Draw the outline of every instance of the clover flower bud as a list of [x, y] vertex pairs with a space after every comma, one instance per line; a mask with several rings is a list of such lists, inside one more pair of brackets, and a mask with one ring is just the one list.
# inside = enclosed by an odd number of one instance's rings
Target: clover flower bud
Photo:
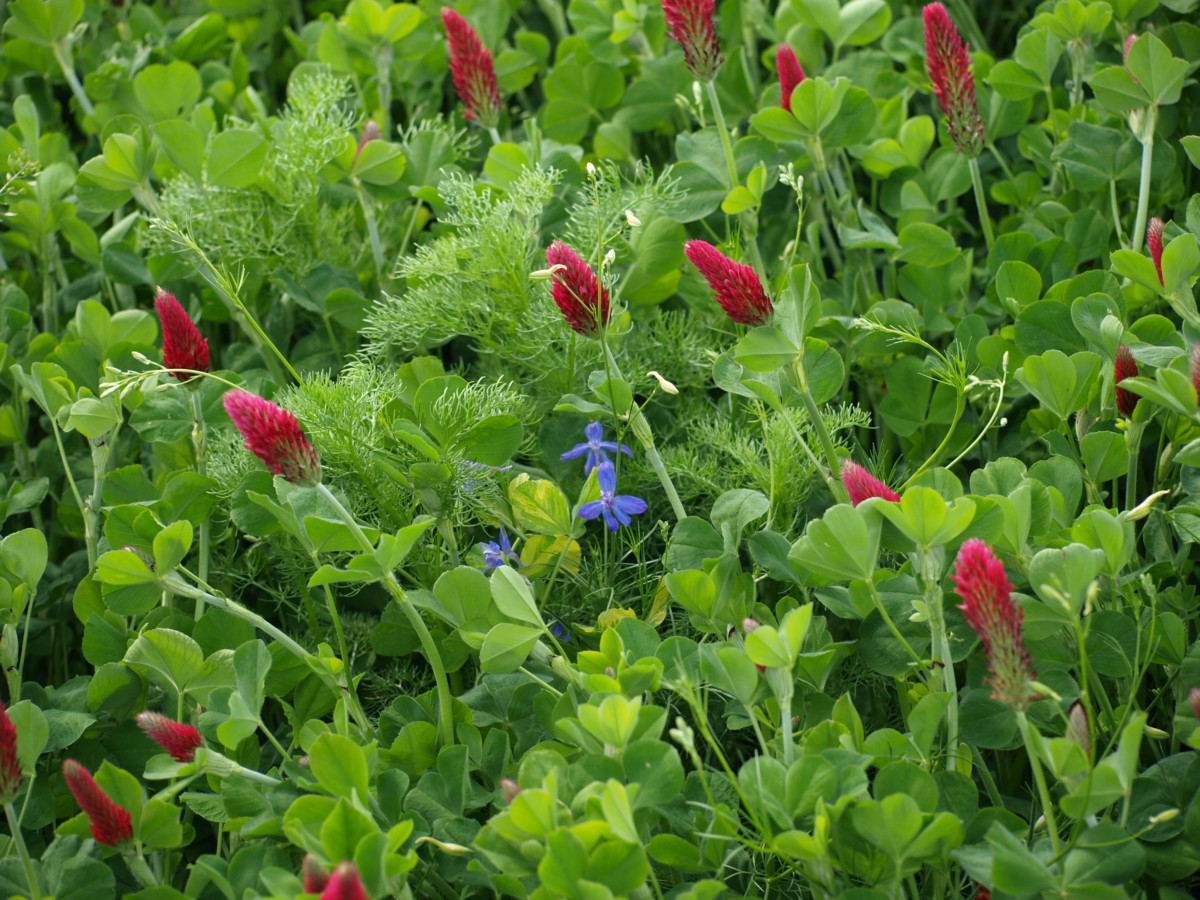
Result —
[[83, 812], [87, 815], [93, 837], [100, 844], [114, 847], [133, 840], [132, 820], [130, 812], [117, 804], [101, 789], [87, 769], [74, 760], [68, 759], [63, 762], [62, 771], [69, 788]]
[[686, 256], [705, 278], [716, 299], [731, 320], [740, 324], [755, 325], [763, 323], [773, 313], [773, 305], [764, 290], [761, 282], [751, 266], [738, 263], [718, 251], [713, 245], [701, 240], [693, 240], [686, 243], [684, 248]]
[[200, 732], [193, 726], [176, 722], [157, 712], [146, 710], [138, 714], [136, 721], [140, 729], [149, 737], [157, 743], [177, 762], [185, 763], [193, 761], [195, 751], [203, 742]]
[[779, 47], [776, 57], [776, 64], [780, 82], [781, 100], [781, 105], [784, 110], [791, 112], [791, 96], [794, 89], [805, 80], [806, 75], [793, 49], [788, 44], [784, 44]]
[[342, 862], [337, 867], [327, 883], [321, 896], [321, 900], [369, 900], [356, 867], [353, 862]]
[[304, 893], [318, 894], [324, 891], [330, 879], [330, 875], [316, 856], [309, 852], [303, 859], [301, 868]]
[[0, 701], [0, 801], [7, 803], [14, 799], [22, 781], [22, 771], [18, 753], [18, 738], [16, 728], [8, 714], [4, 703]]
[[572, 249], [561, 241], [555, 240], [546, 251], [547, 260], [553, 273], [552, 296], [569, 325], [580, 335], [590, 336], [609, 321], [609, 298], [607, 289], [602, 286], [590, 266]]
[[714, 22], [715, 0], [663, 0], [662, 6], [668, 29], [668, 35], [679, 43], [683, 50], [687, 67], [693, 76], [700, 82], [712, 82], [723, 62]]
[[1160, 285], [1164, 284], [1162, 264], [1163, 248], [1163, 234], [1164, 224], [1162, 220], [1156, 217], [1151, 218], [1147, 226], [1146, 243], [1156, 270]]
[[476, 31], [461, 15], [451, 8], [445, 6], [440, 13], [447, 33], [449, 49], [449, 64], [456, 91], [463, 105], [466, 118], [476, 121], [485, 128], [494, 128], [498, 123], [502, 104], [497, 84], [492, 54], [483, 45]]
[[321, 483], [321, 460], [294, 415], [267, 400], [240, 390], [232, 390], [225, 395], [224, 402], [225, 409], [244, 438], [246, 448], [256, 455], [273, 474], [282, 476], [290, 483], [301, 486], [314, 487]]
[[1138, 377], [1138, 368], [1136, 362], [1128, 346], [1122, 343], [1117, 350], [1114, 367], [1115, 401], [1119, 413], [1127, 417], [1132, 417], [1137, 404], [1140, 399], [1139, 395], [1120, 387], [1120, 383], [1128, 378]]
[[863, 467], [852, 461], [845, 461], [841, 468], [842, 479], [850, 497], [852, 505], [856, 506], [867, 499], [875, 497], [894, 502], [898, 502], [902, 499], [900, 495], [878, 479], [873, 476]]
[[[209, 349], [207, 341], [201, 334], [194, 323], [173, 295], [160, 288], [156, 292], [155, 305], [162, 324], [163, 336], [163, 362], [166, 369], [205, 372], [209, 371]], [[179, 381], [186, 382], [196, 377], [188, 372], [179, 371], [170, 373]]]
[[941, 2], [925, 5], [923, 12], [927, 68], [935, 94], [947, 119], [950, 137], [957, 150], [969, 158], [978, 157], [984, 145], [984, 123], [976, 102], [974, 82], [969, 54], [956, 27]]

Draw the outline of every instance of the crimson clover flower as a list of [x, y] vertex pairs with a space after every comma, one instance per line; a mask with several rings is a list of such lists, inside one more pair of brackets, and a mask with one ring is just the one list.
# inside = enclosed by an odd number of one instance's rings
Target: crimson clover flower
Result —
[[1189, 356], [1189, 361], [1191, 382], [1200, 399], [1200, 341], [1194, 344]]
[[374, 120], [368, 120], [364, 126], [352, 164], [352, 168], [356, 167], [360, 157], [366, 145], [373, 141], [381, 139], [382, 135], [380, 127]]
[[1162, 264], [1163, 246], [1163, 234], [1164, 224], [1162, 220], [1156, 217], [1151, 218], [1147, 226], [1146, 242], [1161, 285], [1164, 284]]
[[784, 110], [791, 112], [791, 97], [793, 89], [805, 80], [806, 75], [793, 49], [788, 44], [783, 44], [777, 49], [776, 64], [780, 82], [781, 100], [781, 105]]
[[63, 762], [62, 772], [69, 788], [82, 810], [88, 817], [93, 837], [98, 843], [110, 846], [117, 846], [133, 839], [133, 830], [130, 812], [117, 804], [101, 789], [87, 769], [74, 760], [68, 759]]
[[193, 761], [195, 749], [202, 745], [202, 736], [196, 728], [190, 725], [176, 722], [160, 713], [146, 710], [138, 714], [136, 721], [140, 729], [149, 737], [157, 743], [177, 762], [185, 763]]
[[968, 623], [982, 641], [991, 675], [992, 697], [1019, 712], [1026, 710], [1037, 695], [1031, 686], [1034, 675], [1031, 655], [1025, 646], [1021, 632], [1024, 611], [1017, 608], [1011, 597], [1012, 588], [1002, 563], [982, 539], [973, 538], [962, 544], [952, 578], [963, 603], [959, 605]]
[[496, 128], [502, 104], [497, 84], [492, 54], [483, 45], [477, 33], [461, 15], [451, 8], [442, 8], [441, 17], [447, 33], [449, 49], [449, 64], [456, 91], [463, 105], [466, 118], [474, 120], [486, 128]]
[[684, 52], [687, 68], [699, 82], [712, 82], [723, 62], [714, 22], [715, 0], [663, 0], [662, 6], [668, 29], [668, 34], [681, 45]]
[[499, 532], [499, 540], [480, 544], [483, 551], [483, 558], [485, 563], [484, 574], [489, 574], [498, 568], [506, 564], [510, 560], [519, 562], [519, 556], [512, 550], [511, 541], [502, 527]]
[[1138, 369], [1136, 362], [1128, 346], [1122, 343], [1117, 350], [1114, 367], [1115, 396], [1116, 404], [1119, 413], [1127, 417], [1131, 417], [1141, 396], [1120, 387], [1120, 383], [1128, 378], [1137, 377]]
[[[155, 305], [162, 324], [163, 336], [163, 361], [167, 369], [209, 372], [210, 359], [208, 343], [176, 298], [161, 288], [156, 289]], [[172, 375], [180, 381], [186, 382], [196, 377], [186, 372], [172, 371]]]
[[596, 469], [597, 480], [601, 493], [600, 499], [582, 505], [576, 515], [589, 521], [602, 515], [609, 530], [615, 532], [623, 525], [631, 524], [631, 516], [645, 512], [648, 506], [644, 500], [630, 495], [616, 495], [616, 473], [612, 462], [605, 460]]
[[358, 872], [354, 864], [348, 861], [340, 863], [328, 881], [321, 896], [321, 900], [370, 900], [363, 886]]
[[1085, 755], [1090, 756], [1092, 747], [1090, 729], [1086, 710], [1081, 701], [1076, 700], [1069, 709], [1067, 726], [1065, 737], [1082, 749]]
[[685, 254], [706, 279], [715, 297], [730, 319], [740, 324], [757, 325], [765, 321], [773, 311], [773, 305], [766, 295], [761, 282], [751, 266], [738, 263], [720, 253], [713, 245], [701, 240], [693, 240], [685, 244]]
[[317, 894], [323, 892], [330, 879], [330, 875], [316, 856], [308, 852], [303, 859], [301, 869], [304, 893]]
[[893, 490], [884, 483], [870, 474], [865, 468], [852, 461], [845, 461], [841, 467], [842, 479], [850, 497], [852, 503], [855, 507], [865, 500], [874, 497], [894, 502], [902, 499], [898, 493]]
[[22, 771], [18, 753], [18, 738], [15, 725], [7, 713], [5, 704], [0, 701], [0, 802], [10, 802], [14, 799], [22, 781]]
[[321, 481], [321, 460], [294, 415], [266, 399], [235, 389], [224, 396], [225, 409], [244, 438], [246, 448], [256, 455], [273, 474], [282, 476], [290, 483], [301, 486], [316, 487]]
[[608, 324], [610, 311], [608, 291], [601, 284], [590, 266], [572, 248], [557, 239], [547, 248], [546, 257], [553, 273], [552, 296], [567, 322], [578, 334], [586, 336], [594, 334], [598, 327]]
[[612, 441], [603, 440], [603, 425], [598, 422], [592, 422], [585, 426], [584, 431], [587, 441], [577, 444], [569, 450], [561, 454], [560, 459], [565, 460], [575, 459], [586, 454], [584, 475], [587, 476], [603, 462], [609, 461], [608, 453], [622, 452], [631, 457], [634, 453], [629, 446]]
[[1194, 687], [1188, 691], [1187, 699], [1195, 717], [1200, 721], [1200, 688]]
[[955, 25], [940, 2], [934, 2], [924, 7], [923, 13], [927, 69], [936, 95], [947, 120], [950, 137], [957, 150], [969, 158], [977, 158], [984, 146], [984, 122], [978, 110], [969, 54]]

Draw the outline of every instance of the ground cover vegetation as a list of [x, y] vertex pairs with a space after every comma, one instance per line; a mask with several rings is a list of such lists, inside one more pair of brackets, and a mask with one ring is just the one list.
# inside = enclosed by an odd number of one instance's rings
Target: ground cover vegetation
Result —
[[808, 0], [348, 0], [11, 0], [0, 4], [0, 446], [0, 803], [0, 895], [38, 900], [194, 900], [446, 898], [1185, 898], [1200, 884], [1200, 656], [1195, 545], [1200, 538], [1200, 319], [1192, 287], [1200, 270], [1200, 23], [1197, 0], [1013, 0], [1007, 3]]

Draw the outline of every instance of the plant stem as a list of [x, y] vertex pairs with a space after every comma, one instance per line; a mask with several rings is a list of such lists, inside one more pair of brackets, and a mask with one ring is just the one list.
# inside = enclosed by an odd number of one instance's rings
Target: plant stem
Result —
[[940, 685], [942, 690], [950, 694], [950, 700], [946, 714], [948, 759], [957, 763], [958, 735], [958, 692], [953, 660], [951, 655], [945, 618], [944, 599], [940, 581], [942, 560], [942, 553], [930, 547], [917, 547], [917, 567], [924, 590], [924, 600], [928, 611], [931, 636], [931, 657], [940, 664]]
[[905, 482], [905, 486], [909, 485], [921, 474], [933, 465], [945, 452], [955, 432], [965, 410], [965, 388], [959, 387], [957, 393], [955, 410], [951, 424], [940, 444], [914, 474]]
[[[1121, 216], [1118, 201], [1116, 186], [1116, 179], [1111, 179], [1109, 185], [1111, 212], [1112, 218], [1116, 232], [1118, 243], [1122, 245], [1126, 244], [1124, 233], [1121, 223]], [[1136, 249], [1131, 246], [1130, 249]]]
[[829, 484], [834, 495], [838, 502], [849, 502], [849, 495], [841, 480], [841, 464], [829, 431], [820, 410], [812, 396], [808, 383], [803, 358], [794, 360], [790, 369], [793, 379], [825, 455], [830, 474]]
[[384, 258], [381, 238], [373, 206], [360, 180], [355, 177], [354, 182], [358, 199], [364, 216], [364, 220], [367, 228], [377, 279], [382, 290], [384, 283]]
[[[737, 169], [731, 137], [715, 86], [711, 80], [703, 84], [713, 112], [715, 126], [720, 140], [727, 167], [730, 190], [739, 185], [740, 180]], [[757, 228], [757, 220], [754, 213], [744, 212], [739, 215], [743, 233], [745, 246], [749, 253], [752, 265], [764, 286], [768, 283], [764, 264], [759, 251], [756, 238]]]
[[140, 843], [137, 849], [129, 849], [123, 854], [128, 867], [133, 875], [147, 888], [159, 888], [159, 883], [146, 861], [140, 849]]
[[5, 815], [9, 826], [11, 839], [21, 860], [31, 894], [30, 900], [41, 900], [44, 896], [35, 863], [30, 856], [26, 845], [24, 841], [18, 817], [12, 803], [8, 802], [4, 804]]
[[987, 248], [990, 252], [994, 244], [994, 236], [992, 224], [988, 210], [981, 174], [977, 158], [971, 158], [968, 162], [971, 175], [975, 198]]
[[[655, 445], [644, 446], [645, 455], [663, 487], [677, 520], [682, 521], [687, 515], [677, 491], [661, 457]], [[642, 415], [639, 409], [636, 415]]]
[[1125, 492], [1125, 504], [1127, 510], [1131, 510], [1137, 506], [1137, 472], [1139, 461], [1139, 454], [1141, 441], [1145, 427], [1144, 423], [1131, 423], [1126, 434], [1127, 455], [1128, 459]]
[[901, 633], [885, 607], [874, 583], [867, 581], [871, 596], [876, 609], [895, 638], [919, 667], [923, 669], [926, 665], [924, 660], [917, 654]]
[[94, 116], [96, 112], [95, 108], [86, 93], [74, 70], [72, 55], [69, 45], [63, 42], [68, 39], [63, 39], [51, 45], [52, 52], [72, 92], [86, 116]]
[[[206, 450], [207, 427], [205, 422], [199, 384], [188, 384], [191, 396], [194, 425], [192, 434], [196, 472], [204, 477], [207, 473]], [[198, 554], [197, 573], [200, 581], [207, 585], [209, 581], [211, 523], [207, 515], [200, 525]], [[195, 604], [195, 619], [199, 619], [203, 613], [204, 605], [201, 601]]]
[[1149, 196], [1153, 157], [1154, 135], [1157, 112], [1157, 107], [1151, 106], [1142, 111], [1142, 119], [1136, 135], [1142, 144], [1142, 153], [1137, 208], [1134, 228], [1130, 236], [1130, 248], [1136, 250], [1145, 237], [1146, 226], [1148, 215]]
[[1061, 850], [1053, 804], [1039, 757], [1035, 749], [1030, 725], [1024, 711], [1019, 709], [1016, 713], [1017, 722], [1029, 758], [1041, 804], [1046, 821], [1047, 831], [1056, 857], [1061, 856]]

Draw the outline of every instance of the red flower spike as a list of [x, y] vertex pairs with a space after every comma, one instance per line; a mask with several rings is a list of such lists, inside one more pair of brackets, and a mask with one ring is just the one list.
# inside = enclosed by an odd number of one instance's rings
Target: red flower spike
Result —
[[1191, 382], [1198, 395], [1198, 399], [1200, 399], [1200, 342], [1194, 344], [1189, 356]]
[[927, 70], [933, 85], [934, 92], [947, 119], [950, 137], [957, 150], [970, 158], [976, 158], [982, 150], [984, 141], [984, 122], [978, 110], [969, 54], [958, 31], [941, 3], [935, 2], [925, 6], [923, 12]]
[[779, 47], [776, 58], [776, 65], [780, 81], [781, 99], [781, 105], [784, 110], [791, 112], [791, 95], [796, 86], [803, 82], [806, 77], [805, 73], [795, 53], [789, 45], [784, 44]]
[[452, 8], [442, 8], [441, 16], [448, 37], [450, 70], [456, 91], [463, 105], [466, 118], [474, 120], [486, 128], [494, 128], [498, 123], [502, 104], [495, 73], [492, 54], [483, 45], [477, 33], [467, 21]]
[[855, 507], [868, 498], [877, 497], [888, 501], [897, 502], [902, 499], [900, 495], [878, 479], [873, 476], [863, 467], [852, 461], [846, 461], [841, 468], [843, 482], [849, 494], [852, 503]]
[[668, 34], [681, 45], [684, 52], [687, 68], [699, 82], [712, 82], [723, 62], [714, 22], [715, 0], [663, 0], [662, 6], [668, 29]]
[[130, 812], [118, 805], [101, 789], [87, 769], [73, 759], [64, 760], [62, 771], [68, 786], [82, 810], [88, 817], [93, 837], [98, 843], [114, 847], [132, 840], [133, 834]]
[[176, 761], [182, 763], [192, 762], [194, 756], [194, 750], [204, 742], [200, 733], [194, 726], [175, 722], [161, 713], [146, 710], [138, 714], [136, 721], [140, 729], [149, 737], [157, 743]]
[[1140, 399], [1139, 395], [1120, 387], [1120, 383], [1128, 378], [1136, 377], [1138, 373], [1138, 368], [1135, 360], [1128, 346], [1121, 344], [1117, 350], [1114, 368], [1115, 396], [1118, 412], [1127, 417], [1132, 417], [1135, 407]]
[[1023, 613], [1012, 601], [1010, 584], [1002, 563], [982, 540], [973, 537], [962, 545], [952, 577], [958, 593], [964, 602], [958, 606], [969, 624], [982, 640], [991, 676], [988, 680], [993, 688], [992, 697], [1017, 711], [1025, 711], [1037, 696], [1030, 685], [1034, 676], [1031, 656], [1025, 646], [1021, 632]]
[[16, 728], [7, 713], [5, 704], [0, 701], [0, 798], [5, 802], [11, 802], [20, 786], [22, 779], [22, 771], [18, 755], [18, 740]]
[[563, 242], [555, 240], [546, 251], [547, 261], [552, 269], [558, 266], [565, 267], [553, 272], [552, 296], [567, 322], [578, 334], [586, 336], [594, 334], [598, 327], [608, 325], [610, 312], [608, 291], [601, 284], [590, 266], [573, 250]]
[[365, 146], [370, 142], [381, 139], [382, 135], [379, 125], [373, 120], [368, 120], [363, 129], [352, 164], [352, 168], [356, 166]]
[[340, 863], [330, 878], [321, 895], [321, 900], [370, 900], [362, 884], [360, 877], [354, 864], [350, 862]]
[[320, 459], [294, 415], [266, 399], [235, 389], [224, 396], [225, 409], [244, 438], [246, 448], [256, 455], [273, 474], [282, 476], [290, 483], [301, 486], [314, 487], [321, 483], [321, 470]]
[[330, 875], [316, 856], [311, 853], [307, 853], [302, 862], [303, 892], [310, 894], [318, 894], [324, 891], [330, 880]]
[[1161, 285], [1164, 284], [1162, 264], [1163, 244], [1163, 236], [1164, 222], [1158, 218], [1151, 218], [1147, 226], [1146, 242]]
[[721, 254], [713, 245], [700, 240], [693, 240], [685, 244], [685, 254], [706, 279], [718, 302], [733, 322], [750, 325], [759, 325], [773, 313], [773, 305], [766, 295], [758, 276], [751, 266], [738, 263]]
[[[163, 336], [163, 362], [168, 369], [185, 369], [208, 373], [210, 360], [208, 344], [186, 312], [173, 295], [159, 287], [156, 291], [155, 305], [162, 324]], [[182, 372], [172, 372], [175, 378], [183, 382], [189, 381], [196, 376]]]

